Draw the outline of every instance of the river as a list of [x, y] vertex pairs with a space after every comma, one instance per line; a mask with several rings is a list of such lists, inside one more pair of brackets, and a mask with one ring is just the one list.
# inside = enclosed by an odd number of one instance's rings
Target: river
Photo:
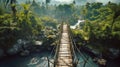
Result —
[[[50, 55], [50, 51], [45, 51], [41, 52], [32, 53], [29, 55], [24, 57], [22, 56], [17, 55], [5, 58], [1, 59], [0, 62], [0, 67], [44, 67], [45, 64], [45, 67], [47, 67], [48, 63], [47, 65], [48, 61], [47, 63], [47, 58], [46, 57]], [[51, 61], [53, 57], [52, 55], [51, 57], [49, 57]]]
[[[86, 53], [82, 53], [83, 55], [81, 55], [79, 53], [77, 53], [77, 56], [79, 58], [79, 63], [78, 63], [77, 67], [99, 67], [98, 64], [96, 64], [95, 62], [93, 62], [93, 59], [88, 55]], [[85, 63], [85, 60], [86, 60], [86, 63]], [[85, 58], [85, 57], [87, 57]], [[84, 56], [83, 56], [84, 55]]]
[[[40, 52], [32, 53], [29, 55], [24, 57], [22, 56], [17, 55], [5, 58], [4, 57], [1, 61], [0, 59], [0, 67], [48, 67], [48, 62], [46, 57], [50, 55], [50, 51], [44, 51]], [[90, 57], [89, 58], [89, 63], [86, 63], [85, 67], [98, 67], [97, 64], [96, 64], [92, 61], [91, 57], [86, 54], [83, 55]], [[80, 64], [78, 64], [78, 67], [83, 67], [84, 62], [83, 61], [82, 57], [79, 55], [78, 54]], [[52, 54], [50, 58], [49, 56], [51, 62], [53, 59], [54, 54]]]

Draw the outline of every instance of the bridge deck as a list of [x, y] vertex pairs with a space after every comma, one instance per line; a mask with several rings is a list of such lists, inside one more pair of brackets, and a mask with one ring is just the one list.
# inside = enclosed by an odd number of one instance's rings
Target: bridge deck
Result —
[[63, 30], [60, 44], [60, 47], [59, 51], [58, 56], [56, 67], [73, 67], [72, 60], [72, 56], [70, 48], [70, 44], [69, 40], [68, 29], [67, 24], [64, 24], [63, 26]]

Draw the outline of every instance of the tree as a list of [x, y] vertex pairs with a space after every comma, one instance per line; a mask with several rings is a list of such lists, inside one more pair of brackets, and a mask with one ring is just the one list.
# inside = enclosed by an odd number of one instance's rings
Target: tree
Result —
[[3, 15], [5, 13], [5, 9], [4, 11], [3, 7], [0, 6], [0, 15]]
[[16, 1], [17, 0], [4, 0], [6, 1], [6, 5], [5, 5], [6, 7], [9, 3], [10, 2], [12, 13], [13, 11], [14, 23], [16, 20], [16, 14], [17, 12], [16, 7], [16, 3], [15, 5]]
[[[74, 11], [74, 5], [72, 4], [63, 4], [65, 5], [60, 5], [56, 7], [57, 12], [56, 16], [57, 14], [57, 17], [59, 17], [61, 21], [61, 17], [63, 21], [67, 21], [68, 19], [68, 18], [72, 17], [72, 15]], [[63, 18], [64, 18], [64, 19], [63, 20]]]
[[46, 4], [50, 3], [50, 0], [46, 0]]
[[118, 5], [114, 3], [112, 3], [109, 1], [107, 5], [113, 12], [114, 13], [113, 20], [111, 26], [111, 31], [113, 28], [113, 26], [115, 22], [116, 18], [120, 16], [120, 4]]

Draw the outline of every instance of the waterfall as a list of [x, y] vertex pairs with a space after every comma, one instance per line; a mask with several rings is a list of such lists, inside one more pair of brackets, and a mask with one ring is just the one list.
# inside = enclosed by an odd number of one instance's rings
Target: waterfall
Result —
[[71, 29], [75, 29], [76, 27], [80, 25], [81, 22], [84, 22], [84, 20], [78, 20], [78, 22], [74, 25], [70, 26]]

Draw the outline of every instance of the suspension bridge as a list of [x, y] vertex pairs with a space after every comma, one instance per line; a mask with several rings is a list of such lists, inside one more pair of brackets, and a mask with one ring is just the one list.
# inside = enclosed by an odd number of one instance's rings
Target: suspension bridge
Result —
[[[89, 64], [89, 67], [95, 67], [93, 66], [92, 65], [89, 61], [89, 57], [87, 57], [84, 55], [82, 53], [77, 47], [75, 42], [73, 38], [73, 35], [70, 33], [72, 33], [69, 25], [64, 23], [63, 22], [60, 26], [59, 35], [60, 36], [56, 38], [59, 38], [57, 39], [58, 41], [57, 46], [54, 47], [51, 52], [50, 55], [51, 56], [55, 50], [55, 54], [53, 60], [49, 60], [49, 57], [46, 58], [46, 61], [44, 65], [39, 67], [80, 67], [80, 64], [83, 63], [82, 66], [83, 67], [85, 67], [86, 63]], [[78, 56], [77, 58], [76, 50], [78, 52], [81, 57], [82, 57], [83, 61], [80, 62]]]
[[73, 65], [72, 60], [73, 62], [71, 48], [70, 43], [68, 31], [68, 25], [66, 24], [64, 24], [62, 30], [63, 28], [61, 35], [63, 36], [61, 36], [59, 48], [57, 56], [56, 65], [54, 66], [59, 67], [73, 67]]

